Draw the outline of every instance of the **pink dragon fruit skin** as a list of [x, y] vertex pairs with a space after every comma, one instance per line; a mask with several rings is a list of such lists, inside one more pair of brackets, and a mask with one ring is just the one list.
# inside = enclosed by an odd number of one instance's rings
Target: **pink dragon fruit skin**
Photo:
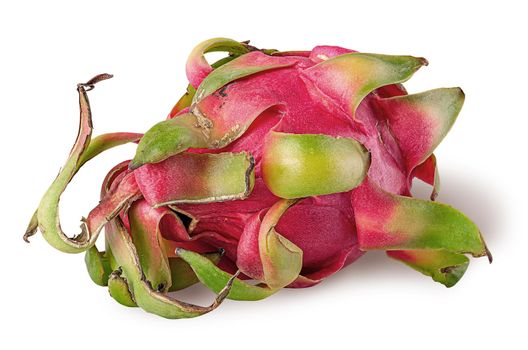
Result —
[[[465, 94], [458, 88], [437, 89], [409, 96], [401, 84], [428, 61], [420, 57], [365, 54], [334, 46], [317, 46], [312, 51], [284, 52], [260, 49], [228, 39], [216, 38], [198, 45], [188, 59], [186, 71], [190, 86], [164, 122], [158, 123], [143, 136], [136, 134], [110, 134], [91, 140], [91, 117], [85, 89], [108, 76], [100, 76], [80, 86], [81, 130], [68, 162], [42, 200], [26, 234], [26, 240], [39, 226], [46, 239], [56, 248], [73, 253], [88, 250], [86, 260], [90, 275], [97, 284], [108, 285], [112, 296], [123, 305], [136, 305], [167, 318], [194, 317], [216, 308], [224, 299], [253, 300], [265, 298], [283, 287], [310, 287], [356, 260], [369, 250], [381, 250], [450, 288], [463, 276], [469, 262], [465, 254], [491, 257], [477, 227], [461, 213], [444, 204], [411, 198], [411, 185], [414, 177], [433, 185], [433, 201], [438, 191], [438, 175], [433, 151], [452, 126], [462, 106]], [[69, 239], [60, 229], [57, 207], [62, 191], [83, 163], [112, 146], [139, 140], [135, 159], [116, 166], [105, 179], [100, 204], [87, 216], [81, 235]], [[182, 288], [199, 281], [220, 295], [209, 308], [184, 304], [167, 296], [165, 292]], [[231, 56], [211, 66], [204, 58], [204, 52], [229, 51]], [[101, 228], [106, 225], [107, 251], [99, 253], [93, 245]], [[261, 282], [254, 286], [243, 281], [247, 278]]]

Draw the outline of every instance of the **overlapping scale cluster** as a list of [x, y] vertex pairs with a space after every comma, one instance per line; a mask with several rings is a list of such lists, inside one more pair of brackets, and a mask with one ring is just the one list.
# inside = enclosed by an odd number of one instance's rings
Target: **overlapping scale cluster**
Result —
[[[452, 126], [462, 106], [465, 96], [460, 88], [445, 88], [409, 95], [401, 84], [428, 62], [422, 58], [360, 53], [334, 46], [319, 46], [310, 51], [260, 50], [246, 43], [217, 37], [195, 47], [188, 60], [186, 70], [190, 84], [165, 121], [159, 122], [143, 135], [131, 133], [106, 134], [92, 139], [91, 113], [86, 92], [97, 82], [111, 77], [105, 73], [78, 87], [81, 113], [80, 132], [67, 162], [44, 196], [31, 221], [25, 239], [36, 232], [37, 226], [51, 246], [68, 253], [86, 252], [86, 265], [94, 282], [108, 286], [111, 296], [124, 305], [141, 307], [147, 311], [169, 318], [192, 317], [214, 310], [226, 297], [237, 300], [260, 300], [285, 287], [309, 287], [358, 259], [367, 250], [380, 250], [449, 287], [460, 279], [470, 262], [466, 255], [491, 257], [476, 225], [454, 208], [433, 201], [439, 189], [434, 150]], [[58, 210], [60, 196], [79, 168], [87, 161], [107, 149], [128, 142], [138, 142], [136, 157], [113, 168], [103, 182], [100, 204], [83, 220], [82, 233], [71, 239], [61, 231]], [[167, 293], [185, 288], [199, 281], [219, 294], [208, 308], [179, 301]], [[430, 201], [411, 198], [412, 178], [419, 178], [435, 187]], [[230, 55], [210, 66], [203, 54], [213, 51], [226, 51]], [[99, 253], [94, 245], [104, 226], [106, 250]], [[251, 285], [248, 279], [260, 282]]]

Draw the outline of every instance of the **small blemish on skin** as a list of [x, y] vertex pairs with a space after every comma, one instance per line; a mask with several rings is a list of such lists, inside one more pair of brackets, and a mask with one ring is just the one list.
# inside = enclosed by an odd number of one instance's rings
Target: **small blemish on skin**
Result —
[[218, 94], [222, 97], [227, 97], [227, 93], [225, 92], [228, 86], [229, 85], [226, 85], [222, 87], [218, 92]]

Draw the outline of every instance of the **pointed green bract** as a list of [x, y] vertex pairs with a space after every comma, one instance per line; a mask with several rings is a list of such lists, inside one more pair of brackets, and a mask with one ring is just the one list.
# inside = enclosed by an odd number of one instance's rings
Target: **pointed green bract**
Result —
[[440, 88], [416, 94], [380, 99], [378, 103], [384, 110], [390, 126], [391, 132], [397, 140], [406, 162], [407, 169], [409, 173], [417, 166], [429, 158], [451, 128], [455, 121], [461, 109], [465, 99], [463, 91], [459, 88]]
[[476, 256], [483, 256], [487, 254], [477, 226], [464, 215], [460, 212], [450, 206], [444, 204], [404, 197], [399, 197], [393, 216], [387, 224], [386, 228], [395, 233], [400, 232], [409, 237], [409, 242], [404, 244], [408, 248], [426, 248], [439, 249], [443, 248], [450, 251], [465, 253], [470, 253]]
[[358, 186], [363, 180], [367, 173], [370, 162], [369, 153], [360, 143], [353, 139], [342, 137], [331, 137], [326, 135], [292, 134], [277, 132], [270, 132], [265, 142], [262, 161], [263, 178], [270, 190], [277, 196], [288, 199], [329, 194], [348, 191]]
[[354, 210], [359, 241], [361, 249], [368, 250], [376, 249], [389, 250], [442, 249], [454, 253], [471, 254], [476, 257], [490, 255], [476, 225], [462, 213], [447, 205], [403, 196], [394, 195], [384, 191], [368, 179], [364, 184], [354, 190], [353, 198]]
[[294, 65], [296, 61], [290, 60], [282, 60], [270, 57], [260, 52], [256, 51], [241, 56], [225, 64], [211, 72], [202, 82], [198, 88], [193, 100], [194, 105], [225, 85], [235, 80], [257, 73], [273, 69], [282, 68]]
[[209, 145], [200, 127], [198, 127], [196, 117], [192, 114], [189, 113], [161, 122], [155, 125], [145, 133], [138, 145], [135, 156], [129, 165], [130, 169], [135, 169], [146, 163], [156, 163], [166, 159], [171, 156], [182, 152], [190, 148], [207, 148]]
[[409, 56], [397, 56], [362, 53], [354, 53], [340, 55], [322, 62], [310, 68], [306, 69], [305, 73], [316, 85], [321, 91], [341, 104], [347, 106], [353, 117], [356, 110], [363, 98], [376, 89], [383, 86], [407, 81], [421, 66], [427, 65], [426, 59]]
[[[210, 289], [216, 293], [220, 292], [229, 280], [233, 278], [233, 276], [217, 267], [212, 261], [201, 255], [178, 247], [177, 251], [177, 255], [187, 262], [191, 267], [200, 281]], [[234, 300], [261, 300], [271, 295], [277, 291], [264, 286], [254, 286], [235, 278], [233, 284], [227, 298]]]

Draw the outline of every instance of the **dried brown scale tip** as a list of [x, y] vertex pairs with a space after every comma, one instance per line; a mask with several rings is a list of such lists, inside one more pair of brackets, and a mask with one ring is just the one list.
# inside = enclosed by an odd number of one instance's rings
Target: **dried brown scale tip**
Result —
[[479, 230], [480, 239], [482, 240], [484, 247], [486, 257], [487, 257], [490, 264], [493, 262], [493, 258], [492, 254], [487, 245], [481, 232]]
[[493, 261], [493, 257], [491, 252], [488, 248], [486, 244], [485, 247], [486, 253], [489, 263], [491, 264]]
[[23, 239], [26, 243], [30, 243], [30, 242], [29, 238], [37, 233], [38, 225], [37, 211], [36, 210], [32, 217], [24, 235], [23, 234]]
[[89, 91], [93, 89], [95, 84], [96, 84], [101, 81], [108, 80], [106, 79], [110, 79], [114, 76], [112, 74], [104, 73], [95, 76], [87, 82], [85, 83], [80, 83], [79, 82], [78, 87], [87, 87], [86, 91]]
[[440, 272], [443, 273], [449, 273], [453, 271], [454, 270], [460, 266], [453, 265], [455, 266], [448, 266], [440, 269]]

